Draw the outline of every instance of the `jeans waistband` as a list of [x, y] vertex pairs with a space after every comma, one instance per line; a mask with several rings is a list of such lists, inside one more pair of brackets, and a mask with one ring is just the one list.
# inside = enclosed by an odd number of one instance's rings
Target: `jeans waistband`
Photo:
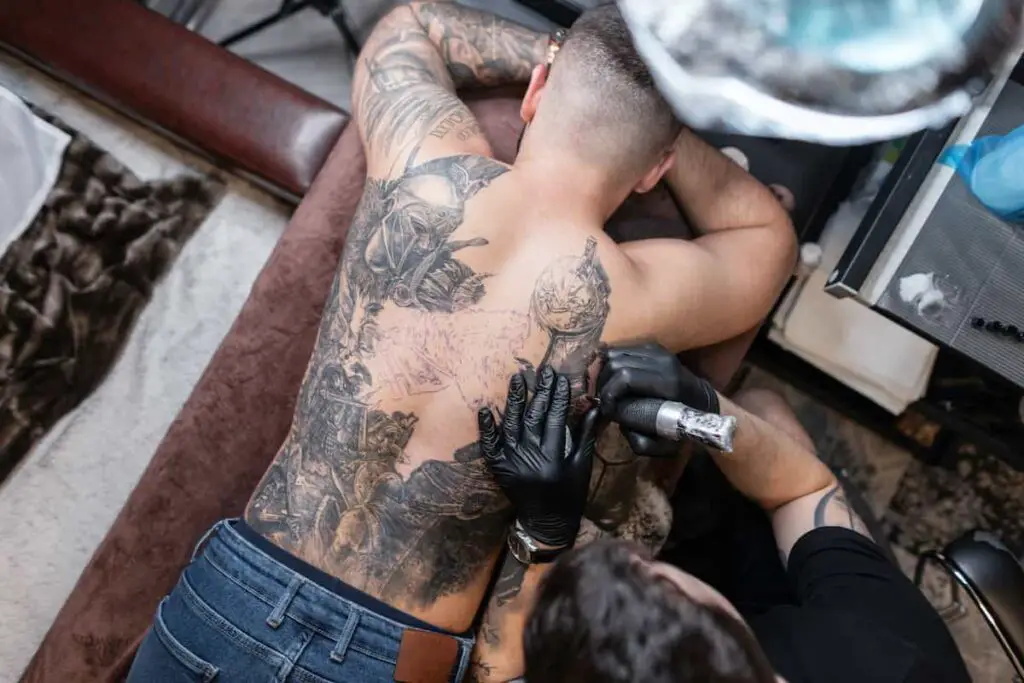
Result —
[[405, 627], [451, 635], [472, 636], [472, 632], [459, 634], [436, 627], [385, 603], [345, 583], [284, 550], [259, 534], [240, 518], [230, 524], [231, 528], [242, 538], [273, 560], [332, 593], [352, 602], [377, 615], [397, 622]]
[[[339, 647], [344, 648], [357, 627], [395, 641], [396, 652], [404, 632], [411, 627], [365, 608], [354, 601], [332, 592], [272, 558], [240, 535], [233, 526], [236, 520], [224, 520], [216, 524], [199, 543], [195, 554], [208, 561], [235, 583], [273, 608], [267, 621], [273, 627], [287, 615], [315, 626], [327, 636], [339, 640]], [[459, 642], [466, 658], [473, 644], [473, 638], [450, 635]]]

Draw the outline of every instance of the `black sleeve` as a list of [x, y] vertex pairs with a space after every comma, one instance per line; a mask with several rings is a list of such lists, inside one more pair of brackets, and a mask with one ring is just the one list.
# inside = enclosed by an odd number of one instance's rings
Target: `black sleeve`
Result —
[[932, 672], [932, 680], [955, 681], [971, 681], [955, 643], [945, 624], [924, 596], [901, 570], [890, 562], [874, 542], [852, 530], [838, 527], [825, 527], [810, 531], [797, 542], [790, 554], [787, 573], [793, 590], [801, 607], [842, 614], [857, 621], [862, 627], [898, 639], [918, 653], [916, 668], [922, 670], [914, 679], [927, 677], [926, 670]]

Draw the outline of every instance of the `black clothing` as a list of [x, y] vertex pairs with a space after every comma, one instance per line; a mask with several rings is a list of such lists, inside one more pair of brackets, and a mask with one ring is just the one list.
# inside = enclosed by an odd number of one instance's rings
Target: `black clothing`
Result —
[[790, 683], [969, 683], [970, 678], [950, 633], [930, 603], [876, 543], [851, 530], [837, 527], [818, 528], [804, 535], [794, 547], [784, 569], [767, 514], [733, 489], [708, 459], [683, 476], [676, 499], [677, 515], [675, 533], [661, 558], [703, 579], [726, 596], [747, 620], [777, 672]]

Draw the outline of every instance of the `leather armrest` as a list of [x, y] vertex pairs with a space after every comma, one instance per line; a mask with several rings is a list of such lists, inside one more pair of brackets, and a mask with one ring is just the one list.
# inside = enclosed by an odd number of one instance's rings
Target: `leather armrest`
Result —
[[994, 620], [999, 633], [996, 634], [1009, 655], [1016, 658], [1018, 666], [1024, 661], [1024, 568], [1008, 548], [989, 532], [974, 531], [952, 542], [942, 552], [948, 568], [954, 572], [954, 576], [970, 593], [984, 611], [987, 620]]
[[332, 105], [263, 70], [131, 0], [35, 0], [31, 2], [0, 2], [0, 44], [102, 101], [197, 148], [250, 173], [295, 196], [304, 195], [348, 120], [348, 115]]

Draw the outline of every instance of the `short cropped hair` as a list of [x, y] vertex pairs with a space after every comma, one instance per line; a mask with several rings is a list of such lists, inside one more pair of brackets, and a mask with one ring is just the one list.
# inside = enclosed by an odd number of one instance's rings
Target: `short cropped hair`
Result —
[[524, 632], [526, 679], [530, 683], [686, 683], [775, 683], [775, 674], [758, 642], [742, 622], [720, 609], [694, 602], [666, 579], [656, 577], [645, 568], [642, 549], [622, 540], [601, 540], [561, 557], [545, 578]]
[[576, 125], [574, 136], [611, 163], [641, 166], [657, 160], [658, 155], [668, 150], [683, 128], [669, 105], [659, 92], [649, 71], [637, 52], [633, 40], [619, 9], [613, 2], [584, 11], [572, 26], [552, 65], [549, 87], [558, 104], [552, 114], [566, 125]]

